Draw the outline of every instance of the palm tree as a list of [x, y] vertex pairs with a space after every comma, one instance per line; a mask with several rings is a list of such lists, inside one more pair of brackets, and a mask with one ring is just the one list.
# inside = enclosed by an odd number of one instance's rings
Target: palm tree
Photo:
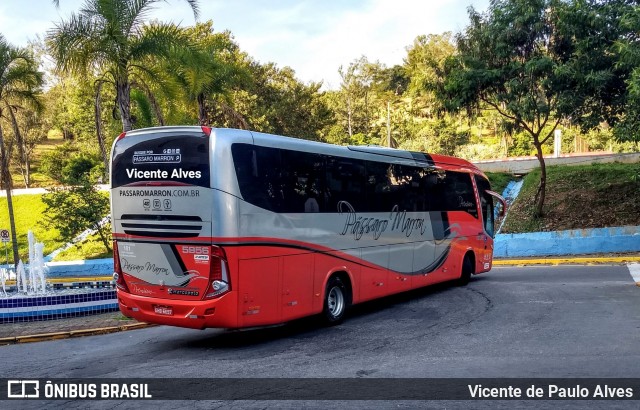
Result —
[[[18, 108], [18, 103], [27, 102], [38, 106], [37, 92], [43, 81], [43, 74], [37, 70], [37, 65], [32, 55], [25, 49], [12, 47], [0, 33], [0, 119], [5, 118], [15, 125], [14, 111]], [[10, 155], [5, 147], [3, 129], [0, 121], [0, 175], [5, 185], [12, 238], [13, 253], [15, 266], [17, 266], [19, 258], [12, 199], [11, 195], [12, 183], [9, 167]]]
[[176, 49], [170, 64], [163, 71], [171, 71], [175, 82], [180, 85], [185, 94], [188, 103], [197, 105], [198, 119], [200, 125], [211, 125], [210, 110], [214, 108], [218, 108], [232, 119], [232, 123], [239, 128], [247, 128], [246, 120], [225, 101], [231, 97], [231, 91], [235, 88], [249, 82], [249, 73], [242, 66], [243, 56], [240, 52], [238, 45], [234, 42], [230, 32], [215, 33], [213, 29], [213, 22], [210, 20], [204, 23], [199, 23], [184, 30], [190, 40], [189, 47]]
[[[165, 0], [86, 0], [80, 11], [71, 15], [68, 20], [60, 22], [55, 28], [48, 33], [47, 42], [58, 69], [83, 74], [91, 73], [99, 78], [96, 84], [96, 98], [99, 98], [100, 89], [104, 83], [110, 83], [115, 87], [117, 108], [123, 125], [123, 131], [131, 130], [133, 126], [131, 111], [131, 76], [134, 71], [149, 71], [143, 60], [151, 58], [167, 56], [171, 48], [182, 43], [182, 32], [176, 25], [162, 24], [145, 25], [144, 21], [155, 4]], [[98, 140], [105, 165], [107, 165], [107, 156], [98, 116], [96, 113]], [[198, 14], [198, 0], [187, 0], [196, 18]], [[59, 0], [53, 0], [54, 4], [58, 5]], [[99, 99], [95, 106], [99, 109]]]

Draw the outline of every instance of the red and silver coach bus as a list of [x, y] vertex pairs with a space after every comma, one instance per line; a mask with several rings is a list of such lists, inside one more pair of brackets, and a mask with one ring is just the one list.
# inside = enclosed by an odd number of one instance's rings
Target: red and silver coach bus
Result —
[[462, 159], [370, 146], [339, 146], [241, 130], [200, 127], [161, 127], [124, 132], [113, 144], [111, 156], [111, 199], [115, 274], [119, 306], [124, 315], [147, 322], [194, 328], [236, 328], [275, 324], [319, 313], [330, 323], [341, 322], [348, 305], [449, 280], [468, 281], [471, 275], [489, 271], [492, 265], [495, 197], [504, 205], [504, 199], [490, 190], [488, 179], [474, 165]]

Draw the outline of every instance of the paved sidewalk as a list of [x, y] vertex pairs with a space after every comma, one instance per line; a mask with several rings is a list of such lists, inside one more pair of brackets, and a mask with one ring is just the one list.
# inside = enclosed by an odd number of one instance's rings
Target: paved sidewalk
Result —
[[151, 326], [125, 317], [118, 311], [106, 313], [52, 320], [28, 322], [8, 323], [0, 324], [0, 346], [8, 344], [19, 343], [84, 336], [88, 335], [109, 333]]
[[[48, 192], [46, 188], [15, 188], [11, 190], [12, 196], [25, 195], [44, 194]], [[99, 190], [104, 191], [109, 190], [109, 185], [105, 184], [99, 184], [98, 187]], [[4, 189], [0, 191], [0, 197], [6, 197], [6, 192]]]

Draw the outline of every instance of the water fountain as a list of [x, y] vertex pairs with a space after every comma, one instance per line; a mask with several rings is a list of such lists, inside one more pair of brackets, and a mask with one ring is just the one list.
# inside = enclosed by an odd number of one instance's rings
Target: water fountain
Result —
[[4, 268], [0, 268], [0, 323], [57, 319], [72, 316], [78, 316], [117, 310], [117, 304], [115, 290], [110, 282], [85, 282], [69, 280], [65, 282], [64, 280], [51, 283], [47, 279], [48, 268], [45, 264], [43, 254], [45, 244], [37, 243], [33, 234], [30, 230], [28, 234], [29, 252], [29, 264], [25, 265], [21, 260], [14, 271]]
[[2, 289], [2, 295], [3, 297], [7, 297], [6, 284], [6, 282], [9, 278], [9, 271], [5, 268], [0, 268], [0, 282]]

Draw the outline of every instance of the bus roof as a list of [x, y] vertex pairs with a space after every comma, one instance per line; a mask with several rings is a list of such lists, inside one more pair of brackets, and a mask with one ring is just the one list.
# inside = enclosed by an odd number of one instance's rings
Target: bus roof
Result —
[[354, 153], [358, 153], [368, 155], [373, 155], [411, 161], [422, 162], [429, 166], [445, 165], [467, 169], [475, 173], [482, 174], [482, 172], [472, 163], [464, 159], [445, 155], [431, 154], [414, 151], [410, 151], [373, 145], [356, 145], [344, 146], [302, 139], [255, 132], [251, 131], [256, 145], [265, 145], [282, 148], [297, 149], [301, 149], [305, 151], [331, 155], [352, 157]]
[[[375, 145], [358, 145], [344, 146], [315, 141], [245, 130], [225, 128], [206, 128], [213, 134], [233, 136], [232, 134], [250, 136], [255, 144], [282, 148], [299, 149], [304, 151], [332, 155], [351, 157], [355, 152], [367, 155], [373, 155], [411, 161], [422, 162], [429, 166], [445, 165], [462, 168], [478, 174], [484, 175], [475, 165], [468, 161], [457, 157], [435, 154], [431, 154], [414, 151], [409, 151]], [[170, 132], [204, 132], [204, 128], [200, 126], [163, 126], [161, 127], [143, 128], [126, 132], [126, 135], [139, 135]]]

